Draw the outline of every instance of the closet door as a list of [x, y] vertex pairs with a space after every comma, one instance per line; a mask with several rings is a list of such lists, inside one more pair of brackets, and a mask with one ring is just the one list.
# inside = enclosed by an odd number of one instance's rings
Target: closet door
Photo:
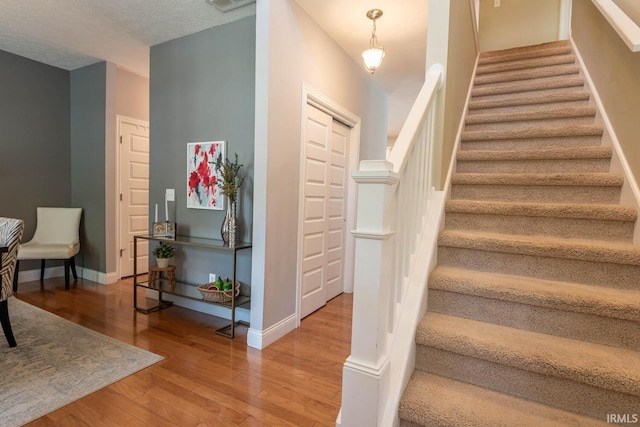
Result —
[[337, 122], [329, 115], [307, 104], [303, 146], [304, 154], [302, 168], [302, 212], [300, 274], [299, 281], [301, 301], [300, 312], [302, 318], [325, 305], [327, 300], [341, 293], [344, 286], [344, 256], [346, 201], [348, 137], [349, 128]]

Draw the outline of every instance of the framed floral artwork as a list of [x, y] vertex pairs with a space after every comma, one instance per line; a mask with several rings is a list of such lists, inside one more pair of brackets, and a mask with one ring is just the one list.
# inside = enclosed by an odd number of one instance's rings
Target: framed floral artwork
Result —
[[187, 144], [187, 208], [218, 210], [223, 210], [224, 198], [217, 185], [219, 178], [216, 171], [216, 162], [220, 159], [226, 159], [226, 141], [211, 141], [209, 142], [195, 142]]

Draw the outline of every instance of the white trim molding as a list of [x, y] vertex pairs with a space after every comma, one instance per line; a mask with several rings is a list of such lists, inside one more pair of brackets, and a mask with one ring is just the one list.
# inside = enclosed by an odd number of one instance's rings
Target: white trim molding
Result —
[[571, 18], [572, 4], [572, 0], [561, 0], [560, 8], [559, 27], [558, 36], [559, 40], [568, 40], [571, 35]]
[[297, 314], [294, 313], [268, 328], [261, 331], [250, 327], [247, 334], [247, 346], [261, 350], [274, 342], [293, 330], [297, 327]]

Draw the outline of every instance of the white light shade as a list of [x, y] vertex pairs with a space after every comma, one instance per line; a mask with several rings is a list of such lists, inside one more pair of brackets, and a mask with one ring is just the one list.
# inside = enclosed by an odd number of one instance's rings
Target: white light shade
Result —
[[365, 67], [370, 73], [374, 73], [375, 71], [380, 65], [385, 55], [385, 53], [383, 49], [379, 47], [372, 47], [362, 52], [362, 56], [364, 61]]

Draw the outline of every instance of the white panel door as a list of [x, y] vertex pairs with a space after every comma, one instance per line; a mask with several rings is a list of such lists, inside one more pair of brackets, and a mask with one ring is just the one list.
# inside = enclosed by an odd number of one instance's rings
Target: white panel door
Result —
[[304, 152], [302, 170], [303, 183], [300, 274], [299, 281], [301, 299], [300, 306], [300, 318], [304, 317], [326, 304], [328, 300], [343, 292], [344, 282], [344, 254], [348, 161], [348, 128], [337, 122], [329, 115], [307, 104], [304, 137]]
[[344, 289], [344, 265], [347, 200], [348, 168], [348, 143], [349, 127], [333, 120], [331, 144], [331, 163], [329, 204], [328, 229], [327, 289], [327, 301], [342, 293]]
[[[120, 125], [120, 192], [121, 196], [120, 207], [120, 277], [127, 277], [133, 275], [133, 236], [137, 234], [148, 234], [149, 213], [149, 129], [148, 125], [128, 123], [123, 121]], [[138, 246], [137, 273], [148, 271], [148, 242], [142, 241]]]
[[329, 210], [329, 186], [331, 169], [330, 164], [331, 156], [330, 149], [331, 139], [332, 117], [307, 104], [307, 116], [304, 145], [303, 174], [302, 229], [300, 282], [301, 304], [301, 319], [324, 305], [327, 300], [326, 274], [327, 254], [327, 226]]

